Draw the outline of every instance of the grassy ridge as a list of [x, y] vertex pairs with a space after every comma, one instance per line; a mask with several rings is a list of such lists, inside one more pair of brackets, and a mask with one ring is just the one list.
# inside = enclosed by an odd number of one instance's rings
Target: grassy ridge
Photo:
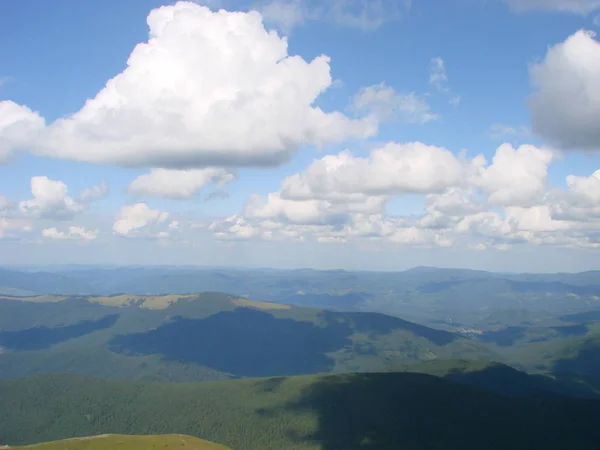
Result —
[[498, 395], [428, 375], [412, 373], [373, 373], [364, 374], [304, 376], [197, 383], [171, 384], [108, 381], [73, 375], [47, 375], [0, 382], [0, 425], [0, 442], [14, 445], [107, 433], [130, 434], [160, 434], [173, 433], [197, 436], [237, 449], [286, 450], [419, 449], [505, 450], [556, 449], [597, 450], [600, 437], [597, 419], [600, 415], [600, 402], [591, 400], [518, 398]]
[[178, 435], [131, 436], [127, 435], [100, 435], [81, 438], [75, 438], [38, 444], [34, 444], [27, 446], [11, 447], [11, 449], [18, 450], [111, 450], [163, 449], [172, 448], [191, 450], [228, 450], [224, 446], [205, 441], [192, 436]]

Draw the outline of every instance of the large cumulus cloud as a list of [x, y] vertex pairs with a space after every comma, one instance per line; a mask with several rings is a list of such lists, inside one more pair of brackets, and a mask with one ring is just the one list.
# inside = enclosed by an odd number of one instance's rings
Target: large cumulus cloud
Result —
[[278, 164], [288, 159], [303, 145], [319, 146], [353, 137], [366, 137], [375, 133], [377, 126], [372, 119], [351, 119], [339, 112], [326, 112], [315, 105], [318, 96], [332, 84], [329, 56], [321, 55], [310, 61], [288, 53], [287, 39], [265, 29], [259, 12], [216, 12], [192, 2], [179, 2], [152, 10], [148, 17], [149, 37], [147, 42], [138, 44], [131, 53], [125, 70], [108, 81], [103, 89], [77, 112], [45, 126], [43, 117], [27, 108], [9, 101], [0, 102], [0, 157], [23, 148], [45, 155], [90, 162], [144, 167], [191, 168], [210, 166], [265, 166]]

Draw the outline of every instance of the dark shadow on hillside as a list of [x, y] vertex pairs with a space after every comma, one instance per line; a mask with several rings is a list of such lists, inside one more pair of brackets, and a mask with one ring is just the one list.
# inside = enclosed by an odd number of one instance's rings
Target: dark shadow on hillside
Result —
[[322, 450], [387, 449], [418, 450], [422, 449], [453, 450], [560, 449], [597, 450], [600, 434], [596, 418], [600, 411], [600, 402], [567, 399], [547, 400], [504, 397], [423, 374], [396, 373], [392, 374], [358, 374], [323, 377], [306, 389], [299, 400], [273, 409], [274, 414], [282, 410], [291, 410], [299, 413], [316, 412], [318, 419], [318, 430], [310, 435], [291, 434], [294, 441], [318, 443]]
[[566, 322], [570, 322], [584, 324], [589, 322], [594, 321], [600, 320], [600, 310], [595, 310], [593, 311], [589, 311], [580, 313], [570, 314], [559, 317], [560, 320]]
[[[444, 378], [462, 384], [506, 396], [547, 398], [555, 398], [562, 395], [575, 395], [575, 392], [571, 393], [567, 388], [555, 380], [545, 376], [533, 376], [503, 364], [492, 364], [480, 370], [474, 371], [464, 371], [457, 368], [450, 371]], [[591, 396], [591, 393], [585, 396]]]
[[566, 351], [567, 354], [561, 359], [555, 361], [552, 368], [552, 372], [563, 373], [570, 373], [588, 376], [593, 376], [600, 377], [600, 335], [596, 335], [582, 341], [576, 346]]
[[561, 337], [565, 337], [582, 336], [586, 335], [589, 331], [587, 325], [583, 324], [579, 324], [577, 325], [563, 326], [559, 326], [551, 327], [553, 330], [559, 333]]
[[180, 318], [149, 332], [118, 336], [110, 342], [111, 350], [119, 353], [144, 355], [159, 354], [168, 359], [188, 363], [197, 363], [224, 372], [239, 376], [253, 377], [304, 374], [330, 371], [335, 363], [325, 354], [351, 344], [352, 329], [345, 323], [328, 321], [323, 328], [307, 322], [275, 318], [272, 314], [248, 308], [239, 308], [233, 311], [221, 312], [204, 319], [197, 320]]
[[459, 337], [459, 336], [449, 332], [428, 327], [394, 317], [376, 313], [348, 313], [343, 316], [348, 317], [353, 322], [356, 332], [366, 332], [375, 335], [387, 334], [399, 330], [408, 331], [419, 337], [423, 337], [440, 346], [447, 345]]
[[35, 350], [47, 349], [56, 344], [113, 326], [119, 318], [118, 314], [109, 315], [97, 320], [82, 321], [76, 324], [51, 328], [45, 327], [39, 327], [15, 331], [0, 332], [0, 346], [16, 351]]

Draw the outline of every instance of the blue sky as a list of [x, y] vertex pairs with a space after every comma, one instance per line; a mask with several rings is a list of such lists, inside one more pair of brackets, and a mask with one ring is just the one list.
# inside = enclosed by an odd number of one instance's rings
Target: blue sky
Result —
[[[0, 6], [0, 130], [0, 264], [93, 263], [138, 264], [219, 264], [325, 268], [400, 269], [418, 265], [473, 267], [493, 270], [574, 271], [600, 267], [600, 135], [600, 90], [600, 47], [596, 35], [600, 2], [593, 0], [520, 0], [494, 0], [332, 1], [286, 0], [248, 2], [232, 0], [186, 3], [143, 0], [94, 2], [6, 0]], [[154, 52], [128, 59], [136, 46], [149, 40], [147, 18], [152, 10], [156, 20]], [[275, 57], [284, 36], [288, 39], [287, 55], [302, 58], [304, 67]], [[115, 76], [122, 81], [102, 98], [98, 94]], [[330, 59], [305, 65], [322, 54]], [[271, 39], [262, 27], [280, 33]]]

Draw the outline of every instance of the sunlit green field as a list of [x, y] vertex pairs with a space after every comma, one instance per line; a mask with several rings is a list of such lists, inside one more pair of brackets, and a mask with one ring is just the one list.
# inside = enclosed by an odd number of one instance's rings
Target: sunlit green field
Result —
[[147, 449], [175, 449], [198, 450], [227, 450], [226, 447], [199, 439], [195, 437], [183, 435], [158, 435], [140, 436], [118, 435], [101, 435], [96, 436], [63, 440], [31, 445], [20, 447], [9, 447], [13, 449], [59, 450], [100, 450], [119, 449], [124, 450]]

